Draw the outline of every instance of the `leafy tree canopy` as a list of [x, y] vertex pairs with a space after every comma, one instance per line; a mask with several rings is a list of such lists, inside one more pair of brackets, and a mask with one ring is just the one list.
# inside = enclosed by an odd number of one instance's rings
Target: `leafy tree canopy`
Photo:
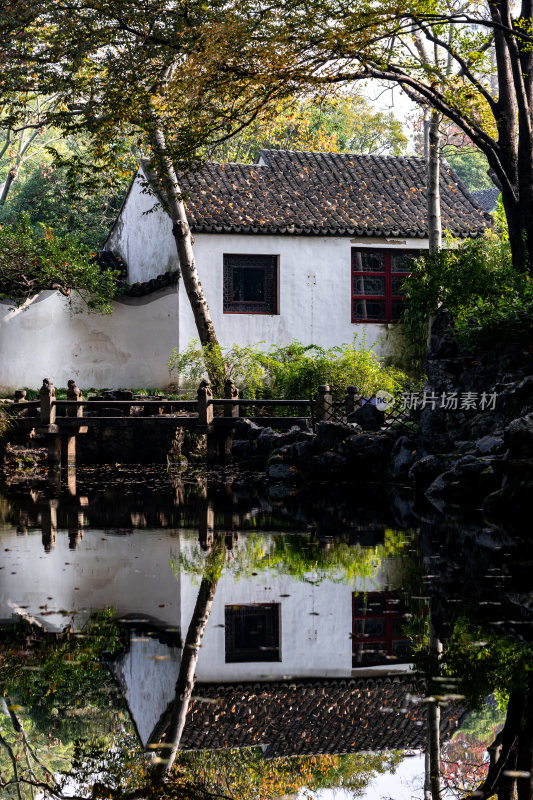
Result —
[[58, 291], [70, 299], [73, 293], [82, 298], [89, 310], [110, 312], [110, 301], [116, 292], [116, 274], [109, 270], [101, 270], [94, 258], [95, 253], [71, 235], [55, 236], [51, 229], [43, 225], [41, 233], [34, 233], [29, 226], [27, 217], [21, 217], [15, 226], [0, 225], [0, 298], [9, 298], [19, 305], [40, 291], [46, 289]]
[[370, 101], [362, 95], [355, 92], [349, 95], [339, 94], [329, 97], [296, 101], [283, 101], [257, 118], [254, 122], [223, 144], [215, 147], [210, 154], [214, 159], [246, 163], [255, 161], [262, 149], [274, 149], [402, 155], [409, 144], [402, 125], [392, 112], [375, 111]]

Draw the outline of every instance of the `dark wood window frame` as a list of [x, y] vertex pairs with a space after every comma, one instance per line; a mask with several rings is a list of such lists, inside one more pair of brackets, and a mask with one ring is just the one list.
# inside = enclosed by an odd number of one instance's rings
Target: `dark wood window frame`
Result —
[[[243, 604], [233, 604], [225, 606], [225, 663], [270, 662], [281, 662], [281, 603], [245, 603]], [[260, 648], [254, 647], [237, 647], [238, 633], [236, 627], [237, 615], [246, 616], [251, 619], [263, 616], [265, 623], [265, 637], [267, 641], [271, 640], [272, 644]]]
[[[224, 253], [223, 258], [223, 314], [244, 314], [279, 315], [278, 286], [279, 256], [270, 254], [250, 254], [242, 253], [238, 254]], [[235, 300], [235, 270], [242, 270], [247, 268], [258, 270], [263, 270], [263, 299], [259, 300], [244, 299], [240, 300]]]
[[[393, 630], [393, 623], [404, 618], [404, 609], [397, 594], [390, 592], [372, 592], [364, 594], [354, 592], [352, 596], [352, 668], [386, 665], [394, 663], [407, 663], [401, 659], [395, 660], [393, 652], [393, 643], [406, 643], [411, 642], [410, 637], [398, 635]], [[384, 622], [384, 635], [367, 635], [357, 631], [357, 623], [363, 621], [373, 621], [371, 620]], [[358, 660], [356, 655], [359, 648], [368, 645], [384, 645], [384, 652], [382, 657], [373, 657], [366, 659]], [[368, 606], [373, 597], [385, 601], [384, 608], [375, 611], [367, 610], [362, 614], [360, 607], [360, 602], [363, 598]]]
[[[352, 323], [365, 323], [369, 322], [386, 323], [396, 322], [398, 317], [393, 310], [393, 303], [403, 301], [404, 296], [400, 294], [392, 294], [393, 278], [404, 278], [411, 274], [407, 271], [393, 271], [393, 255], [402, 255], [413, 258], [419, 255], [420, 250], [393, 248], [376, 248], [354, 247], [351, 251], [351, 315]], [[358, 278], [384, 278], [384, 294], [362, 294], [356, 291], [355, 283]], [[382, 316], [368, 317], [357, 316], [355, 312], [356, 303], [367, 300], [384, 303], [386, 313]], [[384, 270], [359, 270], [356, 261], [356, 257], [359, 253], [379, 255], [384, 256]]]

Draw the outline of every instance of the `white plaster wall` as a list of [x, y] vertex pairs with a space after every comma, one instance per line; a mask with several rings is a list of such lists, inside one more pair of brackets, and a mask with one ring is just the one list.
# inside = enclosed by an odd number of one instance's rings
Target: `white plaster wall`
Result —
[[[159, 620], [161, 624], [178, 627], [180, 615], [180, 586], [170, 567], [169, 560], [179, 558], [179, 536], [174, 532], [144, 531], [122, 536], [113, 535], [101, 530], [86, 530], [76, 550], [69, 550], [68, 531], [58, 530], [54, 549], [49, 553], [44, 552], [41, 532], [33, 532], [25, 536], [18, 536], [12, 527], [0, 528], [0, 546], [2, 550], [0, 577], [0, 619], [9, 620], [17, 610], [33, 617], [50, 630], [61, 630], [72, 620], [75, 629], [80, 629], [89, 617], [91, 611], [114, 606], [117, 616], [128, 614], [144, 614]], [[59, 614], [58, 610], [66, 610], [68, 615]], [[57, 613], [43, 615], [43, 610]]]
[[128, 277], [130, 283], [147, 281], [161, 274], [178, 269], [178, 260], [175, 242], [173, 237], [170, 218], [160, 206], [157, 197], [146, 188], [146, 177], [141, 168], [140, 175], [131, 186], [118, 218], [104, 245], [105, 249], [118, 252], [128, 265]]
[[172, 350], [178, 343], [178, 293], [174, 290], [169, 293], [151, 297], [152, 301], [137, 305], [113, 303], [113, 315], [73, 313], [66, 299], [57, 293], [49, 291], [41, 293], [26, 309], [13, 310], [9, 303], [0, 302], [0, 385], [4, 390], [25, 387], [39, 388], [44, 377], [50, 377], [56, 387], [66, 386], [69, 379], [74, 378], [81, 388], [160, 387], [169, 384], [167, 362]]
[[175, 648], [170, 648], [151, 638], [131, 635], [129, 649], [117, 662], [111, 664], [111, 670], [119, 682], [138, 732], [143, 748], [147, 745], [148, 739], [168, 704], [175, 697], [175, 686], [179, 673], [181, 658], [181, 651]]
[[[277, 576], [267, 571], [253, 578], [236, 580], [230, 575], [224, 573], [219, 582], [205, 634], [196, 670], [199, 682], [227, 682], [243, 680], [264, 680], [288, 677], [350, 677], [352, 673], [352, 594], [353, 590], [380, 591], [388, 581], [386, 564], [374, 579], [358, 580], [355, 586], [327, 580], [315, 585], [294, 579], [290, 576]], [[280, 603], [281, 662], [267, 662], [225, 663], [225, 608], [226, 604], [265, 603]], [[181, 573], [181, 630], [185, 632], [191, 619], [199, 586], [193, 582], [190, 575]]]
[[[356, 242], [347, 237], [289, 236], [265, 236], [229, 234], [196, 234], [194, 248], [198, 270], [219, 339], [223, 345], [260, 343], [285, 345], [295, 338], [305, 344], [313, 343], [325, 347], [351, 343], [355, 333], [362, 344], [364, 338], [367, 347], [375, 347], [379, 355], [387, 354], [382, 344], [387, 335], [388, 325], [351, 323], [351, 249]], [[240, 254], [270, 254], [279, 256], [279, 315], [223, 314], [223, 253]], [[198, 338], [193, 317], [185, 291], [179, 292], [180, 349], [185, 349], [189, 340]], [[389, 247], [420, 248], [427, 246], [424, 241], [408, 239], [400, 243], [372, 242], [358, 239], [356, 244], [377, 248]]]

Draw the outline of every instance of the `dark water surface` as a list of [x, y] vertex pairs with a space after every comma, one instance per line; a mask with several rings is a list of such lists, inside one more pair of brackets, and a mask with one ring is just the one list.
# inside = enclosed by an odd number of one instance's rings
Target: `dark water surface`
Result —
[[[46, 798], [272, 798], [312, 794], [319, 797], [424, 798], [425, 772], [433, 774], [444, 795], [533, 799], [531, 764], [533, 756], [532, 557], [527, 538], [488, 525], [481, 519], [446, 516], [407, 492], [387, 491], [381, 486], [309, 486], [297, 491], [237, 472], [176, 475], [156, 466], [136, 470], [116, 466], [80, 470], [63, 478], [11, 479], [0, 495], [0, 796], [20, 800]], [[493, 767], [486, 750], [503, 728], [502, 740], [492, 750]], [[433, 747], [431, 769], [425, 770], [424, 752]]]

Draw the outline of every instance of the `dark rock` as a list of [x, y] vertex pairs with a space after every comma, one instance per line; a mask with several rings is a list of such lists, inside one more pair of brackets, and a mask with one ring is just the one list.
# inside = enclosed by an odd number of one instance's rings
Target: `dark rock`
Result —
[[234, 429], [234, 440], [244, 440], [253, 441], [257, 440], [264, 429], [260, 426], [248, 419], [243, 418], [236, 421]]
[[261, 431], [256, 440], [256, 446], [258, 455], [268, 457], [272, 451], [281, 445], [283, 439], [282, 435], [278, 433], [274, 433], [273, 429], [269, 427], [265, 427]]
[[289, 431], [281, 435], [280, 442], [284, 445], [293, 443], [299, 441], [306, 441], [310, 439], [314, 439], [314, 436], [311, 432], [304, 430], [297, 426], [294, 426], [289, 429]]
[[240, 440], [233, 440], [231, 448], [231, 454], [232, 458], [235, 463], [240, 462], [247, 461], [256, 455], [255, 443], [242, 439]]
[[476, 441], [476, 447], [481, 454], [485, 455], [502, 453], [505, 449], [505, 442], [503, 437], [487, 435]]
[[504, 438], [505, 442], [509, 449], [510, 456], [517, 458], [523, 457], [527, 458], [533, 456], [533, 414], [528, 414], [527, 416], [521, 417], [513, 420], [505, 430]]
[[373, 434], [369, 433], [350, 437], [336, 447], [336, 452], [345, 458], [346, 464], [345, 480], [383, 480], [389, 456], [392, 446], [392, 442], [386, 434]]
[[520, 476], [513, 476], [513, 480], [507, 480], [504, 486], [499, 490], [488, 495], [483, 504], [483, 511], [489, 520], [503, 525], [525, 540], [530, 544], [531, 538], [531, 500], [533, 496], [533, 470], [524, 469]]
[[476, 442], [472, 440], [467, 440], [465, 441], [456, 441], [455, 444], [454, 453], [462, 455], [462, 454], [466, 454], [475, 450], [476, 446]]
[[346, 425], [342, 423], [326, 421], [318, 422], [316, 437], [317, 448], [324, 451], [330, 450], [340, 441], [352, 436], [360, 430], [359, 425]]
[[420, 458], [419, 451], [419, 442], [415, 439], [405, 436], [401, 436], [395, 443], [391, 452], [389, 463], [389, 473], [392, 479], [403, 480], [407, 479], [409, 471], [414, 462]]
[[349, 414], [347, 418], [347, 423], [355, 423], [364, 430], [371, 431], [378, 431], [383, 426], [385, 418], [385, 413], [379, 410], [376, 406], [371, 403], [366, 403], [366, 404], [357, 409]]
[[299, 473], [294, 466], [284, 463], [281, 461], [275, 461], [267, 465], [267, 477], [274, 480], [289, 481], [297, 479], [299, 477]]
[[304, 461], [316, 452], [316, 444], [312, 435], [309, 439], [297, 442], [292, 446], [291, 450], [296, 463], [300, 463]]
[[448, 503], [468, 508], [479, 508], [488, 494], [498, 489], [501, 484], [501, 478], [486, 460], [467, 455], [457, 462], [448, 470], [436, 478], [430, 485], [426, 491], [426, 495], [432, 500], [443, 500]]
[[350, 480], [352, 479], [348, 472], [348, 467], [346, 458], [337, 452], [333, 451], [329, 451], [317, 455], [308, 460], [305, 466], [306, 475], [316, 480], [331, 480], [332, 478], [338, 480]]
[[409, 470], [408, 477], [413, 483], [416, 489], [425, 491], [432, 482], [440, 475], [446, 471], [447, 462], [442, 457], [432, 454], [424, 457], [415, 462]]
[[497, 394], [495, 410], [503, 414], [509, 419], [527, 415], [533, 411], [533, 374], [528, 376], [507, 386]]
[[428, 360], [455, 357], [458, 351], [457, 344], [453, 337], [453, 331], [447, 311], [441, 310], [435, 318], [432, 324], [427, 356]]

